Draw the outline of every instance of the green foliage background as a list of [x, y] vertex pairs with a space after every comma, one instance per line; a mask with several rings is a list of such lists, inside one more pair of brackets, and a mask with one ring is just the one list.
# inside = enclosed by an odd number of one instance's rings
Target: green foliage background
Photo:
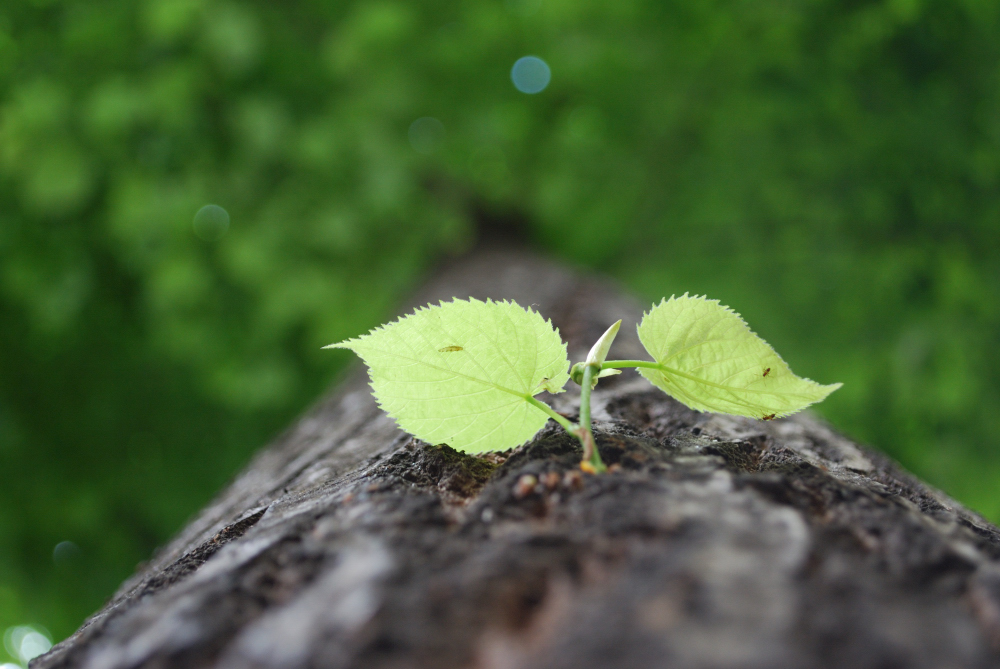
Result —
[[[6, 0], [0, 11], [0, 626], [37, 622], [63, 638], [272, 436], [325, 388], [351, 357], [319, 349], [383, 321], [436, 261], [474, 243], [476, 215], [524, 219], [537, 246], [552, 255], [615, 275], [650, 301], [675, 292], [708, 293], [737, 309], [803, 376], [846, 385], [818, 409], [842, 430], [878, 447], [992, 519], [1000, 521], [1000, 335], [1000, 4], [991, 0], [467, 0]], [[552, 84], [538, 96], [519, 93], [509, 79], [513, 61], [532, 53], [552, 66]], [[227, 208], [233, 225], [222, 239], [206, 242], [192, 232], [193, 213], [208, 202]], [[439, 118], [445, 136], [408, 137], [413, 120]], [[52, 547], [68, 539], [81, 551], [55, 563]]]

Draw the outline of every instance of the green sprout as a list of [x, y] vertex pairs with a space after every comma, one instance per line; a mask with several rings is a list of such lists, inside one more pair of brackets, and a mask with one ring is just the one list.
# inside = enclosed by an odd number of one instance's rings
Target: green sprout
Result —
[[[652, 360], [606, 360], [622, 321], [614, 323], [593, 346], [585, 360], [570, 367], [566, 345], [549, 320], [515, 303], [458, 299], [423, 308], [361, 336], [325, 347], [351, 349], [367, 364], [373, 393], [381, 408], [409, 433], [431, 444], [445, 443], [460, 451], [471, 453], [511, 448], [530, 440], [551, 418], [579, 440], [583, 448], [582, 469], [595, 474], [606, 470], [596, 447], [591, 427], [590, 396], [600, 379], [632, 367], [655, 386], [694, 410], [746, 416], [766, 420], [789, 415], [824, 399], [842, 384], [823, 385], [794, 375], [778, 354], [749, 328], [739, 315], [715, 300], [685, 295], [666, 299], [643, 315], [637, 334]], [[582, 388], [578, 423], [574, 423], [534, 396], [544, 392], [561, 393], [570, 378]]]

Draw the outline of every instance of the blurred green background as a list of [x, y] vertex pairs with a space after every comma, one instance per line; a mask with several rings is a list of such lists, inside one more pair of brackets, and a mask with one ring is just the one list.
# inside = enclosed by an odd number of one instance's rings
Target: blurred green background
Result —
[[[327, 387], [351, 358], [319, 347], [381, 323], [440, 260], [475, 244], [477, 218], [522, 220], [535, 246], [552, 257], [611, 274], [649, 301], [677, 292], [707, 293], [734, 307], [804, 376], [845, 385], [817, 410], [848, 434], [877, 447], [993, 520], [1000, 520], [1000, 294], [1000, 5], [993, 0], [246, 0], [4, 0], [0, 12], [0, 626], [43, 625], [55, 640], [66, 636], [263, 445]], [[551, 68], [551, 83], [537, 95], [520, 92], [510, 77], [515, 61], [531, 54]]]

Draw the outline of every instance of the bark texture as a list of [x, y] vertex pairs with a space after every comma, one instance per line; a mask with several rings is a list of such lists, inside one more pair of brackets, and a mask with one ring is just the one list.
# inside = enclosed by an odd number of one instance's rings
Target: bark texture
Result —
[[[604, 460], [619, 466], [603, 477], [580, 474], [578, 445], [551, 422], [532, 442], [512, 452], [473, 457], [410, 439], [376, 408], [361, 368], [266, 450], [206, 509], [122, 587], [110, 603], [68, 639], [32, 664], [32, 669], [235, 668], [630, 668], [932, 668], [1000, 666], [1000, 530], [905, 472], [884, 457], [849, 441], [808, 414], [767, 422], [692, 412], [628, 372], [602, 383], [594, 394], [595, 433]], [[510, 298], [552, 317], [578, 360], [609, 324], [625, 317], [614, 357], [642, 357], [632, 325], [642, 312], [615, 288], [518, 252], [496, 250], [455, 262], [414, 303], [464, 296]], [[550, 398], [565, 414], [577, 413], [575, 393]]]

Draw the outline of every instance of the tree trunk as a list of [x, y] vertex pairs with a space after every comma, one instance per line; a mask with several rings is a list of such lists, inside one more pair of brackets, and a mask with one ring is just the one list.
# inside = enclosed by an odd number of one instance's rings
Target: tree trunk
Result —
[[[799, 668], [1000, 667], [1000, 531], [881, 456], [842, 437], [808, 414], [766, 422], [690, 411], [629, 372], [601, 383], [594, 395], [595, 432], [604, 462], [619, 465], [600, 477], [580, 474], [578, 444], [551, 422], [532, 442], [511, 452], [473, 457], [411, 439], [376, 407], [359, 364], [349, 379], [257, 457], [221, 495], [121, 588], [112, 601], [69, 638], [32, 664], [33, 669], [221, 668], [623, 668], [628, 667]], [[417, 302], [469, 296], [513, 299], [552, 318], [578, 361], [611, 322], [625, 318], [615, 357], [643, 357], [632, 325], [642, 312], [611, 286], [516, 251], [494, 250], [456, 261], [432, 282]], [[551, 398], [558, 411], [575, 415], [577, 396], [571, 392]]]

